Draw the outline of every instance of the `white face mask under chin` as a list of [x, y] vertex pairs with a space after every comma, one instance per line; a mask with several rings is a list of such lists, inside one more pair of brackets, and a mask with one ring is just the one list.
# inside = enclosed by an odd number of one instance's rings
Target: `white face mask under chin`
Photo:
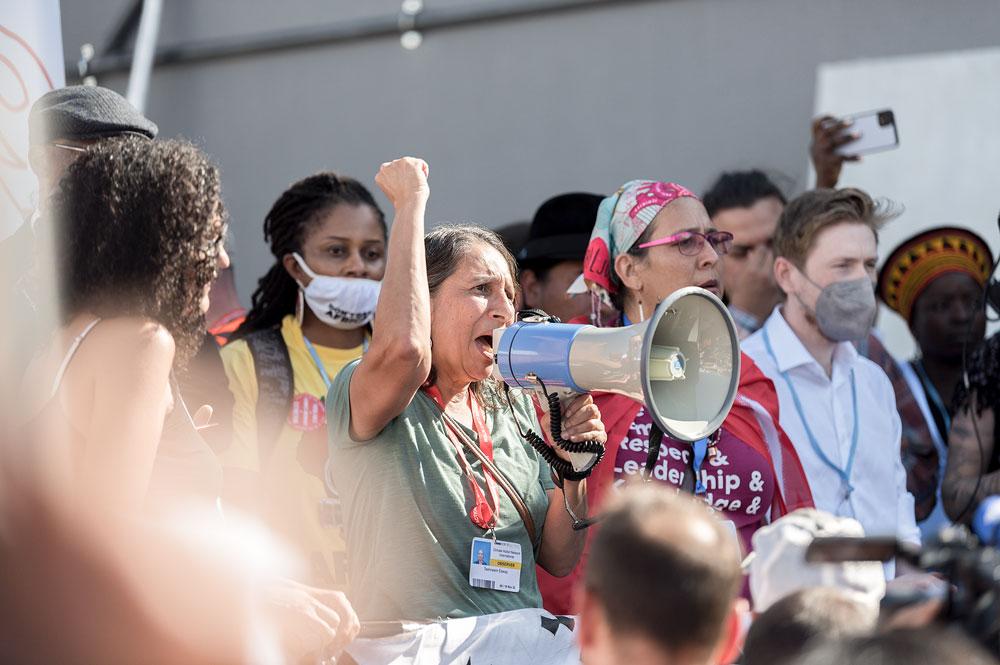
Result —
[[325, 324], [335, 328], [348, 330], [358, 328], [369, 324], [374, 316], [381, 285], [379, 281], [361, 278], [336, 277], [316, 274], [310, 269], [301, 256], [297, 252], [292, 255], [301, 268], [311, 279], [309, 285], [305, 287], [299, 282], [299, 293], [300, 303], [298, 317], [301, 324], [301, 302], [303, 298], [315, 316]]

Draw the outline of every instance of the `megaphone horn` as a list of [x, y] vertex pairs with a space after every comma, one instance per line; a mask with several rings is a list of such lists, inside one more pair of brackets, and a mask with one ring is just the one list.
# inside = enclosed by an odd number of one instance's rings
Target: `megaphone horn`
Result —
[[[494, 375], [510, 386], [543, 392], [548, 402], [551, 394], [561, 398], [594, 391], [622, 394], [643, 403], [657, 427], [676, 439], [691, 442], [706, 438], [720, 427], [735, 401], [740, 371], [739, 338], [732, 318], [723, 302], [709, 291], [696, 287], [686, 287], [672, 293], [658, 305], [651, 319], [627, 327], [611, 328], [544, 322], [522, 321], [494, 332]], [[589, 453], [579, 459], [574, 456], [573, 469], [589, 471], [601, 457]]]

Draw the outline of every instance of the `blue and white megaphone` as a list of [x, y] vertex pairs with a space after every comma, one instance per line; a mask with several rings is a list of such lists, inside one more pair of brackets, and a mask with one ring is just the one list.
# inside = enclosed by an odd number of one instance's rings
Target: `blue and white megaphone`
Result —
[[[597, 391], [621, 394], [643, 403], [657, 426], [665, 433], [677, 439], [692, 442], [708, 437], [719, 428], [732, 407], [737, 391], [740, 368], [739, 338], [732, 317], [723, 302], [709, 291], [696, 287], [685, 287], [671, 294], [659, 304], [650, 319], [630, 326], [613, 328], [524, 320], [493, 332], [494, 365], [493, 375], [510, 386], [543, 392], [543, 403], [555, 404], [580, 393]], [[554, 440], [571, 454], [573, 472], [565, 478], [585, 477], [601, 458], [603, 449], [560, 441], [557, 418], [552, 418]], [[551, 465], [553, 459], [533, 443]]]

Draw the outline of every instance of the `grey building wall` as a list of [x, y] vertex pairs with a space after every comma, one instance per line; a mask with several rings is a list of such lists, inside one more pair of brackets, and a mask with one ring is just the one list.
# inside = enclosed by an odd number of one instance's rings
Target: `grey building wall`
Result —
[[[166, 136], [182, 135], [197, 141], [220, 163], [231, 219], [239, 288], [245, 299], [271, 260], [261, 237], [262, 217], [286, 185], [318, 169], [333, 169], [356, 176], [370, 186], [378, 164], [401, 154], [422, 155], [431, 165], [430, 221], [474, 221], [493, 226], [530, 217], [538, 203], [557, 192], [578, 189], [606, 192], [635, 177], [673, 179], [701, 191], [721, 169], [756, 166], [787, 174], [802, 187], [817, 65], [821, 62], [996, 46], [1000, 41], [1000, 3], [995, 0], [671, 0], [660, 2], [629, 2], [426, 33], [422, 47], [407, 52], [391, 37], [156, 69], [147, 110]], [[397, 13], [396, 0], [282, 0], [174, 0], [164, 4], [161, 45]], [[82, 42], [103, 43], [111, 23], [130, 3], [126, 0], [62, 0], [66, 59], [76, 60]], [[473, 5], [475, 0], [425, 0], [428, 8]], [[99, 83], [124, 91], [126, 78], [111, 74]]]

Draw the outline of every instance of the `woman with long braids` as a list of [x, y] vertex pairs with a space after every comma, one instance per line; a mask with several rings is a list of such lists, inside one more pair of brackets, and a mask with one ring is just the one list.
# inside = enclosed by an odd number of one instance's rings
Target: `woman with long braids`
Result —
[[324, 171], [293, 184], [276, 201], [264, 220], [264, 236], [276, 261], [258, 283], [247, 318], [221, 353], [235, 400], [232, 445], [220, 454], [226, 470], [226, 496], [257, 514], [309, 559], [312, 583], [327, 587], [344, 582], [344, 544], [339, 525], [339, 502], [325, 489], [324, 468], [327, 455], [324, 399], [332, 378], [349, 362], [363, 355], [385, 268], [386, 228], [384, 217], [368, 189], [353, 179]]

